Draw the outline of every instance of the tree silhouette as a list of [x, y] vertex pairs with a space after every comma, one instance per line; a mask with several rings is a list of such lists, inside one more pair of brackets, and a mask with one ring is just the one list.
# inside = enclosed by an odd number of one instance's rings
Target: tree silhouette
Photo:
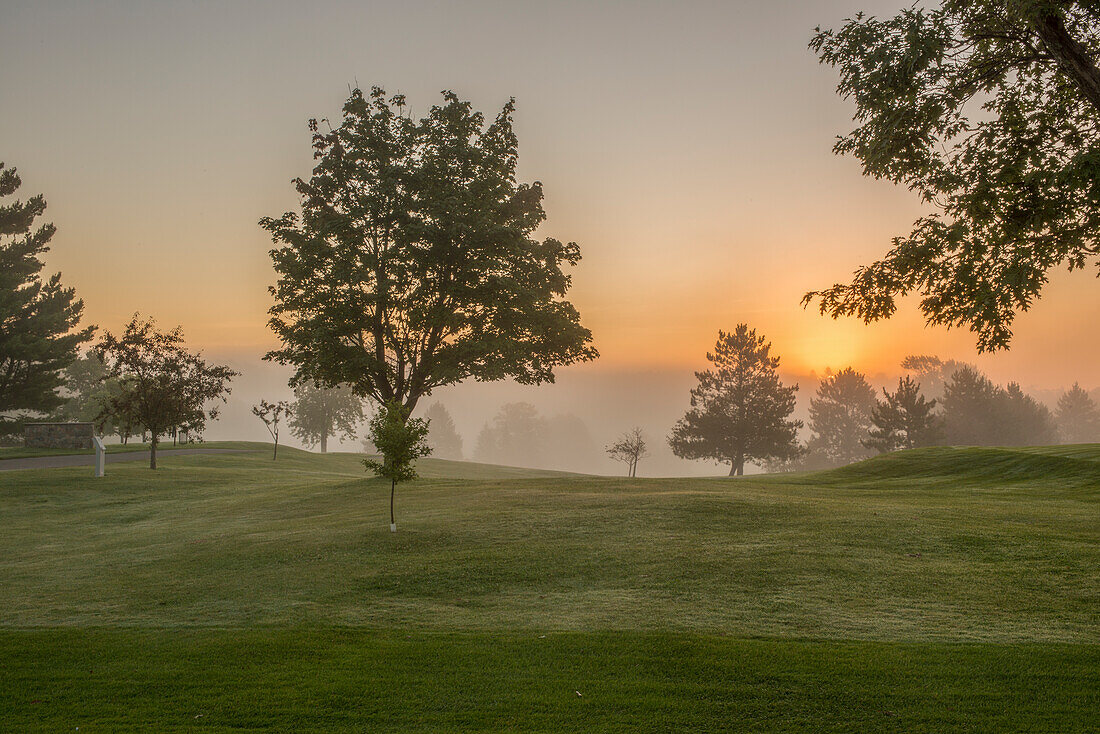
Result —
[[669, 438], [670, 447], [677, 456], [688, 459], [708, 459], [731, 464], [730, 476], [743, 474], [745, 461], [789, 458], [799, 453], [796, 437], [802, 421], [788, 419], [794, 409], [797, 386], [786, 386], [781, 383], [777, 370], [780, 359], [770, 355], [771, 345], [744, 324], [739, 324], [733, 333], [720, 332], [714, 353], [705, 355], [715, 369], [694, 373], [700, 384], [691, 390], [691, 408], [675, 426]]
[[449, 91], [419, 122], [405, 114], [405, 97], [374, 88], [368, 97], [356, 89], [344, 106], [342, 125], [325, 133], [311, 120], [316, 164], [311, 179], [296, 181], [302, 211], [260, 221], [278, 246], [271, 253], [277, 275], [270, 324], [283, 344], [266, 358], [296, 367], [295, 384], [313, 378], [325, 384], [348, 384], [359, 395], [381, 403], [400, 402], [409, 416], [419, 399], [436, 388], [472, 378], [483, 381], [511, 378], [524, 385], [552, 381], [554, 367], [597, 358], [590, 332], [581, 326], [578, 312], [564, 297], [572, 281], [564, 269], [580, 261], [579, 246], [550, 239], [539, 242], [530, 237], [545, 218], [541, 185], [516, 183], [518, 143], [512, 127], [513, 102], [509, 102], [491, 123]]
[[637, 466], [640, 459], [648, 456], [647, 444], [643, 433], [640, 427], [636, 427], [624, 434], [614, 443], [606, 448], [606, 452], [613, 460], [627, 464], [628, 470], [628, 476], [632, 478], [636, 477]]
[[285, 401], [279, 401], [272, 403], [262, 399], [259, 404], [252, 407], [252, 413], [263, 422], [273, 440], [273, 460], [277, 460], [277, 451], [279, 443], [280, 429], [280, 423], [291, 416], [291, 405]]
[[920, 390], [920, 384], [907, 376], [898, 380], [898, 388], [893, 394], [883, 388], [884, 401], [879, 402], [873, 411], [871, 421], [873, 426], [869, 431], [869, 437], [863, 441], [864, 445], [884, 453], [904, 449], [933, 445], [942, 436], [942, 421], [934, 412], [937, 400], [926, 400]]
[[[40, 257], [49, 250], [48, 243], [56, 231], [53, 224], [34, 225], [47, 206], [43, 196], [36, 195], [23, 202], [0, 203], [0, 437], [18, 432], [20, 423], [17, 416], [20, 411], [47, 413], [61, 406], [66, 401], [58, 392], [64, 381], [63, 370], [77, 358], [79, 346], [91, 338], [95, 327], [77, 328], [83, 312], [83, 302], [76, 298], [74, 289], [62, 287], [60, 272], [43, 280], [41, 273], [45, 265]], [[0, 163], [0, 199], [12, 196], [22, 184], [17, 171]]]
[[225, 366], [208, 364], [199, 353], [187, 352], [180, 327], [168, 332], [157, 331], [155, 322], [135, 315], [118, 338], [108, 331], [93, 350], [106, 367], [108, 377], [118, 380], [119, 391], [108, 399], [104, 412], [120, 424], [143, 427], [150, 435], [150, 469], [156, 469], [158, 439], [174, 427], [201, 433], [207, 419], [215, 419], [219, 412], [217, 403], [224, 403], [230, 391], [229, 383], [238, 373]]

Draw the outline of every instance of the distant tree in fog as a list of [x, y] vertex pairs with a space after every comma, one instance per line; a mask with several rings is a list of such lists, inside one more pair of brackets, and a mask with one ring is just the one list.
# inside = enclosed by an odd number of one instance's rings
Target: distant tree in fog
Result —
[[1054, 443], [1058, 438], [1051, 411], [1024, 393], [1018, 384], [1012, 382], [1005, 388], [997, 387], [984, 375], [972, 367], [965, 367], [955, 372], [946, 385], [942, 403], [946, 442], [953, 445], [1033, 445]]
[[547, 433], [546, 422], [531, 403], [516, 402], [503, 405], [491, 423], [487, 423], [479, 434], [474, 453], [475, 460], [486, 463], [497, 463], [536, 467], [544, 465]]
[[492, 421], [486, 424], [479, 434], [474, 452], [474, 459], [481, 462], [555, 469], [587, 469], [597, 463], [598, 449], [583, 421], [575, 415], [563, 414], [548, 418], [541, 416], [535, 406], [525, 402], [504, 404]]
[[872, 413], [877, 404], [874, 390], [867, 382], [864, 375], [849, 367], [820, 381], [815, 398], [811, 398], [809, 411], [812, 436], [808, 444], [808, 451], [822, 456], [826, 464], [833, 466], [849, 464], [869, 456], [870, 452], [863, 443], [871, 426]]
[[1083, 443], [1100, 442], [1100, 410], [1089, 395], [1078, 383], [1074, 383], [1073, 387], [1062, 395], [1058, 402], [1056, 413], [1056, 417], [1062, 441], [1066, 443]]
[[636, 477], [636, 471], [639, 460], [648, 456], [647, 444], [640, 427], [636, 427], [622, 435], [617, 441], [606, 448], [606, 452], [613, 460], [627, 464], [628, 477]]
[[907, 376], [898, 381], [898, 389], [893, 394], [883, 388], [884, 400], [877, 403], [871, 417], [872, 427], [869, 431], [869, 437], [864, 440], [864, 445], [884, 453], [902, 449], [908, 449], [932, 445], [942, 436], [942, 421], [934, 411], [937, 400], [927, 400], [921, 392], [919, 383]]
[[281, 423], [291, 415], [291, 405], [286, 401], [281, 401], [270, 403], [264, 399], [259, 404], [252, 407], [252, 413], [263, 422], [273, 440], [273, 460], [277, 459], [277, 452], [281, 427]]
[[780, 359], [770, 355], [771, 345], [744, 324], [739, 324], [733, 333], [720, 332], [714, 352], [705, 355], [715, 368], [694, 373], [700, 383], [691, 392], [691, 408], [675, 426], [668, 440], [675, 455], [687, 459], [708, 459], [731, 464], [730, 476], [743, 474], [745, 461], [788, 458], [799, 453], [796, 437], [802, 421], [788, 419], [794, 409], [797, 386], [783, 386], [777, 371]]
[[598, 354], [576, 308], [565, 297], [572, 283], [568, 271], [581, 260], [578, 244], [531, 238], [545, 219], [542, 185], [517, 182], [518, 142], [512, 126], [513, 103], [509, 101], [491, 122], [450, 91], [419, 120], [412, 119], [403, 94], [390, 97], [376, 87], [367, 96], [356, 88], [343, 106], [343, 120], [336, 129], [322, 130], [315, 119], [311, 121], [315, 167], [309, 180], [295, 181], [302, 211], [260, 220], [276, 245], [271, 254], [277, 277], [269, 324], [283, 344], [265, 357], [296, 368], [295, 383], [315, 379], [325, 384], [349, 384], [357, 394], [383, 404], [399, 401], [410, 415], [420, 399], [434, 389], [472, 379], [483, 381], [512, 379], [524, 385], [553, 381], [555, 367], [596, 359]]
[[901, 365], [902, 369], [912, 372], [915, 380], [921, 387], [924, 395], [928, 398], [938, 400], [943, 397], [945, 385], [958, 370], [964, 367], [975, 369], [972, 365], [952, 359], [944, 360], [934, 355], [909, 355], [902, 360]]
[[339, 436], [346, 440], [354, 440], [356, 428], [364, 419], [363, 400], [345, 385], [329, 388], [324, 387], [311, 380], [296, 385], [294, 389], [295, 400], [291, 406], [289, 424], [293, 434], [311, 448], [319, 443], [321, 453], [326, 453], [328, 438]]
[[432, 454], [438, 458], [461, 460], [463, 456], [463, 444], [461, 436], [457, 432], [454, 422], [449, 412], [442, 403], [435, 401], [424, 414], [430, 425], [427, 441], [432, 450]]

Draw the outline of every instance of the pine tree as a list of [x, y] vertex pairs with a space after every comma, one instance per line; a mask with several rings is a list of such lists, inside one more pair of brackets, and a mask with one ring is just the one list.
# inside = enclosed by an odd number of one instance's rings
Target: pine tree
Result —
[[783, 386], [778, 374], [779, 357], [770, 356], [771, 345], [744, 324], [739, 324], [733, 333], [720, 332], [714, 353], [705, 355], [715, 369], [695, 373], [700, 384], [691, 390], [691, 408], [675, 426], [669, 438], [669, 445], [677, 456], [688, 459], [708, 459], [731, 464], [730, 476], [743, 474], [745, 461], [795, 456], [799, 451], [795, 437], [803, 422], [788, 419], [794, 409], [797, 386]]
[[942, 432], [941, 420], [934, 412], [937, 400], [926, 400], [922, 393], [920, 384], [907, 376], [899, 380], [897, 389], [893, 394], [883, 388], [884, 401], [878, 403], [871, 416], [872, 427], [869, 431], [869, 438], [864, 440], [864, 445], [884, 453], [901, 449], [915, 448], [935, 444]]
[[[40, 257], [49, 250], [48, 244], [55, 232], [53, 224], [34, 225], [47, 205], [40, 194], [27, 200], [0, 204], [0, 416], [23, 411], [46, 413], [59, 407], [66, 401], [58, 392], [64, 381], [63, 370], [77, 358], [79, 346], [91, 338], [94, 326], [76, 329], [85, 306], [73, 289], [62, 287], [60, 272], [44, 279], [41, 274], [44, 264]], [[0, 161], [0, 197], [11, 197], [22, 184], [15, 168], [7, 168]], [[16, 420], [0, 418], [0, 434], [15, 432]]]
[[1056, 415], [1063, 442], [1068, 443], [1100, 442], [1100, 410], [1089, 395], [1078, 383], [1074, 383], [1073, 387], [1061, 396], [1058, 402]]
[[429, 423], [430, 428], [427, 441], [432, 450], [433, 455], [439, 458], [458, 460], [463, 459], [463, 442], [455, 427], [452, 417], [444, 405], [436, 400], [427, 410], [425, 416]]
[[867, 437], [876, 403], [874, 390], [867, 382], [864, 375], [849, 367], [822, 380], [817, 391], [817, 397], [810, 400], [810, 427], [813, 433], [810, 443], [811, 451], [821, 454], [829, 465], [846, 465], [867, 457], [870, 453], [861, 441]]

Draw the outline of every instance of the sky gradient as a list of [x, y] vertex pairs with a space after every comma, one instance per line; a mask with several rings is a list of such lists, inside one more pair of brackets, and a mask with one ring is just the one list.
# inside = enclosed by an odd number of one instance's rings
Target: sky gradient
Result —
[[0, 159], [20, 169], [26, 194], [44, 192], [57, 231], [47, 263], [84, 297], [88, 321], [115, 331], [137, 310], [169, 326], [181, 323], [191, 343], [244, 363], [275, 344], [266, 324], [271, 243], [256, 221], [297, 207], [290, 180], [311, 168], [308, 117], [337, 117], [351, 84], [407, 93], [415, 115], [450, 88], [490, 116], [514, 95], [522, 179], [544, 182], [548, 220], [540, 234], [579, 242], [583, 255], [571, 295], [602, 354], [595, 372], [689, 371], [700, 366], [718, 331], [745, 321], [770, 337], [788, 370], [801, 374], [852, 364], [871, 373], [891, 373], [906, 353], [933, 353], [979, 363], [997, 381], [1016, 379], [1028, 386], [1057, 389], [1078, 380], [1089, 389], [1100, 385], [1100, 285], [1092, 272], [1056, 273], [1041, 302], [1019, 319], [1012, 351], [978, 357], [968, 332], [925, 327], [913, 301], [905, 301], [895, 319], [875, 325], [830, 320], [799, 306], [802, 293], [846, 279], [854, 268], [880, 255], [923, 212], [915, 194], [862, 176], [857, 161], [830, 152], [836, 135], [850, 129], [853, 106], [834, 95], [836, 76], [805, 47], [816, 25], [835, 25], [859, 9], [890, 14], [903, 3], [866, 0], [779, 2], [538, 2], [11, 2], [0, 9]]

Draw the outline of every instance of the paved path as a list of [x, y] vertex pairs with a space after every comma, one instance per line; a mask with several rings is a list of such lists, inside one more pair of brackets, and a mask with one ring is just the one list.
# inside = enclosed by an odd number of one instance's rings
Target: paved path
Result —
[[[94, 467], [95, 453], [71, 455], [58, 455], [0, 460], [0, 471], [13, 470], [54, 468], [80, 466]], [[223, 454], [244, 453], [254, 451], [250, 449], [193, 448], [195, 449], [158, 449], [158, 459], [181, 455], [208, 454]], [[149, 450], [111, 453], [106, 454], [107, 463], [142, 460], [149, 461]]]

